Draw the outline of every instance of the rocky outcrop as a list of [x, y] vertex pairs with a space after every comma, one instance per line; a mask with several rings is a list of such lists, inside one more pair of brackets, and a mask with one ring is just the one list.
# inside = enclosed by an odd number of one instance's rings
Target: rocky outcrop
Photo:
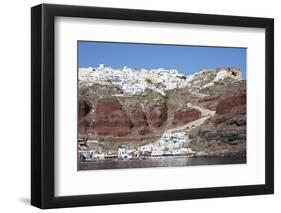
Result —
[[[188, 143], [191, 147], [195, 151], [208, 153], [209, 156], [233, 156], [246, 154], [246, 81], [241, 80], [241, 73], [238, 69], [230, 68], [220, 68], [218, 69], [201, 71], [192, 77], [188, 76], [184, 77], [177, 74], [169, 74], [170, 78], [179, 78], [182, 83], [175, 87], [166, 82], [166, 87], [157, 82], [145, 88], [143, 93], [139, 92], [139, 88], [133, 86], [129, 87], [123, 86], [128, 84], [133, 85], [132, 79], [120, 72], [113, 78], [116, 73], [107, 71], [102, 74], [109, 77], [105, 82], [95, 70], [96, 78], [101, 80], [88, 81], [86, 74], [84, 80], [79, 82], [79, 101], [78, 105], [79, 137], [88, 137], [91, 139], [99, 141], [103, 149], [112, 151], [123, 145], [132, 148], [137, 148], [140, 146], [156, 142], [166, 130], [185, 128], [184, 131], [188, 131], [190, 141]], [[196, 120], [201, 119], [199, 121], [187, 128], [185, 124]], [[135, 76], [135, 71], [131, 71], [139, 85], [139, 77]], [[120, 87], [120, 80], [125, 84]], [[164, 73], [160, 70], [158, 77]]]
[[223, 83], [228, 81], [235, 82], [240, 82], [242, 79], [242, 75], [240, 70], [232, 67], [225, 68], [221, 67], [223, 68], [219, 68], [211, 70], [202, 70], [194, 76], [194, 77], [190, 83], [191, 84], [190, 86], [193, 91], [197, 91], [195, 90], [201, 91], [205, 89], [213, 88], [215, 86], [221, 84], [225, 84]]
[[205, 139], [205, 141], [213, 141], [220, 142], [232, 145], [240, 144], [244, 144], [246, 141], [246, 133], [244, 130], [240, 129], [239, 128], [235, 129], [226, 128], [226, 126], [218, 130], [218, 129], [215, 130], [211, 128], [210, 129], [206, 128], [202, 128], [199, 135], [200, 137]]
[[79, 133], [84, 134], [88, 132], [88, 131], [91, 127], [91, 121], [85, 118], [86, 119], [83, 119], [79, 120]]
[[[240, 105], [235, 107], [230, 111], [230, 112], [222, 114], [217, 114], [209, 119], [206, 123], [212, 123], [216, 125], [219, 125], [224, 123], [229, 124], [236, 124], [237, 126], [241, 126], [246, 125], [246, 105]], [[239, 115], [241, 116], [238, 116]]]
[[79, 99], [78, 104], [79, 114], [78, 114], [80, 119], [81, 119], [87, 115], [90, 112], [91, 108], [90, 102], [89, 104], [87, 101], [86, 101], [82, 99]]
[[159, 128], [167, 121], [168, 115], [168, 110], [166, 102], [158, 102], [149, 107], [149, 111], [148, 114], [147, 119], [149, 126], [150, 127], [155, 129]]
[[91, 107], [90, 103], [82, 99], [79, 99], [78, 104], [78, 120], [79, 132], [82, 133], [86, 133], [90, 127], [91, 126], [91, 122], [89, 118], [87, 116], [90, 112], [91, 111]]
[[235, 157], [246, 156], [246, 93], [244, 89], [229, 95], [225, 94], [219, 99], [216, 108], [216, 114], [210, 118], [190, 135], [192, 140], [191, 144], [196, 147], [208, 154], [208, 156], [215, 157]]
[[131, 120], [135, 128], [137, 128], [138, 133], [142, 135], [144, 135], [150, 132], [148, 125], [147, 119], [146, 115], [143, 110], [141, 104], [137, 103], [132, 107], [131, 114]]
[[112, 136], [119, 137], [128, 135], [132, 132], [132, 128], [133, 126], [129, 118], [126, 113], [122, 110], [122, 106], [117, 100], [111, 99], [102, 99], [97, 102], [95, 110], [95, 114], [94, 116], [95, 118], [94, 129], [97, 135], [104, 136]]
[[215, 112], [218, 101], [219, 103], [220, 96], [214, 96], [216, 97], [207, 98], [203, 98], [199, 100], [198, 101], [197, 105], [203, 108], [209, 109], [210, 110], [214, 110]]
[[176, 111], [174, 115], [173, 122], [174, 125], [188, 123], [196, 120], [200, 118], [201, 116], [201, 112], [199, 110], [195, 109], [180, 109]]
[[219, 102], [216, 107], [216, 113], [221, 114], [227, 113], [231, 111], [234, 107], [236, 107], [240, 105], [245, 105], [246, 103], [246, 92], [244, 91], [237, 94], [227, 97]]

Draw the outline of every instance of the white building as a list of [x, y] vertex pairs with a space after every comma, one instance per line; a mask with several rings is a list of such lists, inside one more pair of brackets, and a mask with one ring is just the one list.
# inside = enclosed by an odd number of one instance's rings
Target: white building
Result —
[[127, 159], [129, 159], [133, 157], [129, 154], [129, 150], [126, 148], [118, 148], [118, 153], [117, 154], [118, 158]]
[[164, 152], [162, 148], [156, 148], [152, 150], [151, 155], [151, 156], [155, 157], [153, 156], [161, 156], [165, 153]]
[[[185, 75], [180, 74], [177, 70], [169, 70], [161, 68], [148, 70], [146, 69], [135, 69], [129, 68], [125, 66], [121, 69], [114, 69], [110, 67], [105, 67], [102, 63], [96, 68], [91, 67], [85, 68], [79, 68], [79, 81], [92, 83], [98, 83], [104, 81], [110, 81], [112, 84], [117, 85], [122, 88], [123, 92], [133, 95], [136, 94], [140, 94], [144, 92], [146, 88], [148, 88], [165, 96], [165, 91], [176, 88], [186, 86], [191, 79], [187, 77], [185, 79], [181, 77]], [[150, 79], [152, 83], [148, 84], [146, 79]]]

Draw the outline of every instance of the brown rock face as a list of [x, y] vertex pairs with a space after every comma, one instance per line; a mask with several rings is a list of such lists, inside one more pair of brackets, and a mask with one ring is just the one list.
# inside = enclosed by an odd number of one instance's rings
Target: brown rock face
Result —
[[81, 119], [83, 120], [79, 120], [79, 132], [83, 134], [86, 133], [87, 133], [87, 132], [91, 125], [91, 122], [90, 121], [86, 119]]
[[179, 109], [181, 110], [177, 110], [174, 115], [173, 124], [177, 125], [178, 124], [188, 123], [198, 119], [201, 117], [201, 112], [199, 110], [193, 109]]
[[238, 106], [234, 108], [228, 113], [221, 115], [217, 114], [211, 118], [201, 126], [199, 131], [200, 141], [205, 141], [209, 142], [213, 140], [217, 142], [221, 142], [227, 144], [233, 145], [246, 144], [246, 109], [245, 105], [243, 106]]
[[79, 110], [78, 114], [79, 112], [79, 119], [82, 119], [84, 117], [90, 112], [91, 108], [90, 104], [84, 100], [82, 100], [80, 99], [78, 103], [78, 108]]
[[209, 98], [204, 98], [198, 101], [197, 105], [203, 108], [206, 108], [210, 110], [216, 110], [216, 107], [220, 97], [220, 96], [221, 95]]
[[227, 96], [227, 92], [218, 102], [216, 109], [217, 113], [206, 121], [200, 126], [198, 132], [197, 130], [190, 134], [191, 144], [195, 145], [195, 147], [199, 147], [210, 156], [215, 157], [246, 157], [246, 138], [247, 140], [246, 127], [247, 123], [246, 116], [246, 94], [245, 90], [241, 90]]
[[237, 126], [238, 125], [244, 125], [246, 122], [246, 116], [245, 118], [246, 112], [246, 105], [241, 105], [234, 107], [229, 113], [221, 114], [217, 114], [209, 119], [208, 119], [206, 123], [215, 123], [213, 124], [218, 125], [225, 122], [229, 123], [232, 119], [235, 116], [240, 114], [244, 116], [242, 116], [243, 121], [239, 120], [241, 119], [237, 117], [235, 117]]
[[94, 128], [97, 135], [104, 136], [115, 136], [119, 137], [129, 135], [133, 126], [131, 122], [126, 114], [122, 109], [122, 105], [117, 101], [112, 99], [102, 99], [97, 102], [95, 112], [95, 123]]
[[92, 123], [88, 120], [87, 116], [91, 110], [91, 105], [87, 102], [84, 100], [80, 99], [78, 103], [78, 120], [79, 132], [84, 133], [86, 133], [91, 124]]
[[149, 108], [148, 117], [148, 123], [150, 127], [154, 128], [158, 128], [162, 126], [164, 124], [168, 117], [168, 112], [167, 114], [168, 109], [166, 103], [167, 102], [160, 102], [153, 105]]
[[142, 109], [142, 108], [140, 104], [135, 104], [132, 109], [131, 112], [131, 120], [135, 128], [136, 127], [138, 130], [139, 134], [144, 135], [150, 132], [148, 126], [148, 124], [146, 116]]
[[227, 97], [219, 102], [216, 107], [216, 113], [218, 114], [222, 114], [230, 112], [233, 108], [238, 106], [241, 105], [245, 105], [246, 103], [246, 94], [245, 92], [241, 92], [232, 96]]

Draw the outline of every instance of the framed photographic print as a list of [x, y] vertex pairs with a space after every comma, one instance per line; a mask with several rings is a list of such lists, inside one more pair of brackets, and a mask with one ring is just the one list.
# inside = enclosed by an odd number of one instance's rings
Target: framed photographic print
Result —
[[274, 193], [274, 22], [271, 18], [246, 17], [155, 11], [43, 4], [31, 8], [31, 37], [32, 41], [31, 86], [32, 90], [31, 191], [31, 204], [40, 208], [52, 208], [97, 205], [146, 202], [266, 194]]

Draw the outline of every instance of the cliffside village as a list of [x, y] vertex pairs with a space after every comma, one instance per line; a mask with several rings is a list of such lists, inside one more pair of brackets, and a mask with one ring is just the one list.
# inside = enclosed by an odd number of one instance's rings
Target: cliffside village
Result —
[[[213, 86], [215, 82], [228, 77], [234, 78], [241, 79], [241, 75], [240, 70], [233, 68], [220, 68], [212, 70], [199, 70], [201, 71], [192, 75], [184, 75], [180, 73], [175, 69], [169, 69], [157, 68], [159, 69], [128, 68], [126, 65], [122, 68], [115, 69], [110, 67], [105, 67], [104, 64], [101, 64], [97, 67], [79, 68], [79, 81], [88, 86], [95, 84], [105, 85], [112, 84], [118, 86], [122, 89], [124, 94], [120, 95], [133, 95], [140, 94], [144, 93], [145, 89], [147, 88], [159, 93], [162, 95], [165, 95], [165, 91], [183, 87], [190, 86], [190, 82], [199, 74], [206, 72], [218, 70], [216, 78], [211, 82], [210, 82], [202, 87], [209, 87]], [[236, 76], [232, 75], [234, 72]]]
[[198, 154], [202, 155], [205, 153], [197, 153], [190, 148], [187, 147], [189, 142], [188, 133], [186, 132], [176, 132], [174, 133], [166, 131], [162, 136], [157, 142], [138, 147], [137, 149], [130, 149], [125, 146], [118, 147], [118, 149], [114, 151], [104, 152], [99, 145], [99, 141], [95, 140], [89, 140], [85, 141], [85, 139], [79, 139], [79, 157], [81, 161], [104, 160], [111, 159], [122, 160], [127, 159], [127, 160], [131, 159], [135, 159], [144, 160], [150, 158], [173, 157], [177, 156], [178, 157], [193, 157]]
[[100, 64], [99, 67], [93, 68], [94, 67], [84, 68], [79, 68], [79, 81], [84, 83], [90, 85], [94, 83], [101, 84], [105, 85], [110, 83], [114, 85], [118, 86], [123, 89], [124, 94], [129, 95], [141, 94], [148, 88], [157, 92], [165, 96], [165, 90], [169, 90], [174, 89], [178, 87], [183, 87], [187, 86], [190, 80], [192, 80], [193, 76], [186, 76], [182, 74], [178, 73], [178, 71], [174, 69], [169, 70], [161, 68], [157, 69], [137, 69], [129, 68], [125, 66], [121, 69], [114, 69], [110, 67], [106, 67], [102, 64]]
[[[87, 87], [94, 84], [105, 85], [115, 85], [121, 88], [122, 93], [112, 95], [127, 96], [139, 95], [145, 92], [146, 89], [150, 89], [163, 95], [165, 95], [166, 90], [171, 90], [177, 88], [181, 88], [189, 86], [201, 88], [211, 87], [221, 80], [228, 77], [241, 81], [242, 79], [241, 73], [239, 69], [231, 68], [219, 68], [212, 70], [202, 70], [198, 73], [191, 75], [186, 75], [180, 74], [176, 69], [170, 69], [170, 70], [161, 68], [157, 69], [137, 69], [129, 68], [125, 66], [120, 69], [114, 69], [110, 67], [106, 67], [101, 63], [99, 67], [79, 68], [79, 85]], [[163, 134], [160, 139], [155, 142], [132, 149], [129, 146], [123, 145], [119, 147], [115, 150], [107, 151], [102, 150], [98, 140], [83, 138], [82, 137], [78, 139], [78, 155], [81, 161], [103, 160], [112, 159], [122, 160], [127, 159], [140, 159], [169, 157], [185, 157], [204, 156], [207, 154], [201, 151], [197, 152], [189, 147], [189, 131], [193, 125], [190, 125], [190, 129], [183, 131], [174, 131], [166, 130]], [[197, 107], [202, 114], [202, 118], [198, 119], [197, 126], [203, 123], [208, 118], [214, 115], [215, 111], [211, 111], [203, 108]], [[211, 80], [205, 79], [210, 77], [203, 72], [209, 73], [207, 72], [214, 71], [214, 76]]]

